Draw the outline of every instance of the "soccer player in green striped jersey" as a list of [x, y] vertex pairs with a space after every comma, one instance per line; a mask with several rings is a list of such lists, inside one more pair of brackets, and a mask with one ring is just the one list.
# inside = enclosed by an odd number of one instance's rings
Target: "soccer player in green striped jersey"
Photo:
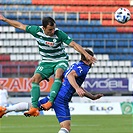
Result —
[[4, 17], [4, 16], [0, 14], [0, 20], [1, 20], [16, 28], [18, 28], [27, 32], [28, 33], [32, 34], [36, 40], [38, 44], [39, 52], [42, 57], [41, 63], [38, 65], [32, 78], [32, 85], [31, 96], [32, 108], [26, 113], [32, 116], [33, 114], [33, 117], [38, 109], [37, 103], [38, 105], [38, 100], [40, 96], [40, 88], [39, 84], [42, 80], [47, 79], [52, 75], [54, 74], [55, 75], [55, 79], [50, 91], [50, 99], [44, 106], [44, 107], [47, 111], [52, 105], [61, 85], [63, 72], [67, 69], [68, 65], [68, 56], [65, 50], [64, 44], [68, 45], [73, 48], [77, 51], [85, 56], [87, 60], [91, 62], [91, 63], [95, 63], [96, 62], [96, 58], [90, 55], [78, 44], [74, 41], [65, 33], [57, 28], [56, 27], [56, 23], [54, 19], [50, 17], [44, 17], [42, 21], [42, 26], [30, 25], [26, 25], [14, 20], [8, 19]]

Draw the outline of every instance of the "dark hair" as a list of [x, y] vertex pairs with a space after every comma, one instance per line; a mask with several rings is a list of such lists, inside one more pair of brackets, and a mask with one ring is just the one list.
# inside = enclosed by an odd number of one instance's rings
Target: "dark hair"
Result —
[[42, 21], [42, 23], [43, 27], [47, 27], [47, 25], [54, 26], [55, 22], [55, 20], [53, 18], [49, 17], [44, 17]]
[[[91, 50], [87, 49], [84, 50], [89, 54], [89, 55], [94, 56], [94, 54]], [[81, 60], [86, 61], [86, 59], [84, 55], [82, 53], [81, 55]], [[90, 68], [92, 65], [93, 64], [90, 64]]]

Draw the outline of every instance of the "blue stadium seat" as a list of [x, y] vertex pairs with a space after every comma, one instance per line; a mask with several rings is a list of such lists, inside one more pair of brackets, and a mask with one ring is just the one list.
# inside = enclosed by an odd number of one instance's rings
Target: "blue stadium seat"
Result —
[[94, 39], [97, 38], [96, 34], [89, 34], [92, 36], [90, 37]]
[[109, 55], [109, 59], [112, 60], [132, 60], [133, 62], [133, 57], [132, 59], [133, 55], [133, 54], [131, 55], [125, 54], [127, 55], [119, 55], [111, 54], [113, 55]]
[[73, 38], [77, 38], [78, 40], [79, 36], [78, 34], [77, 34], [73, 34]]
[[94, 47], [104, 47], [104, 43], [100, 43], [102, 42], [98, 40], [95, 40], [94, 43]]
[[95, 54], [107, 54], [107, 53], [106, 49], [102, 48], [97, 48], [99, 47], [93, 49]]
[[6, 5], [14, 4], [21, 4], [19, 5], [24, 4], [26, 5], [29, 4], [31, 5], [32, 4], [32, 0], [1, 0], [0, 3], [3, 4], [8, 4]]
[[133, 68], [133, 62], [132, 60], [131, 65]]
[[106, 40], [106, 47], [109, 48], [111, 47], [116, 48], [118, 45], [115, 39], [109, 40], [110, 39]]

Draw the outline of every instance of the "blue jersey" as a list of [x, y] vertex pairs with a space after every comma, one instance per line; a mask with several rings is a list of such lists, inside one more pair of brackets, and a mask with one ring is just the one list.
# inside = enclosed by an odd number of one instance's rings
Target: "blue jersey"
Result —
[[91, 67], [87, 65], [82, 61], [77, 62], [79, 63], [74, 63], [70, 68], [65, 71], [64, 76], [64, 80], [61, 87], [59, 92], [58, 93], [57, 97], [62, 98], [62, 100], [69, 101], [70, 101], [74, 93], [75, 93], [75, 89], [72, 87], [67, 78], [67, 75], [73, 70], [75, 71], [78, 76], [76, 79], [77, 84], [80, 86], [81, 86], [85, 79], [88, 72], [90, 68]]

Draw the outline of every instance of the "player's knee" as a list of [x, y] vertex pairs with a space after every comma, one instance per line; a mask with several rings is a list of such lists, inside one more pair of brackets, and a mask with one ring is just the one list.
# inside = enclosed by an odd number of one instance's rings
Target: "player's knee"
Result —
[[62, 79], [64, 70], [60, 68], [56, 70], [55, 77], [56, 78]]
[[[66, 129], [68, 132], [61, 132], [64, 133], [69, 133], [71, 129], [70, 122], [68, 119], [67, 121], [61, 122], [60, 125], [61, 129]], [[63, 131], [64, 131], [65, 130], [63, 130]], [[59, 133], [60, 133], [60, 132], [59, 131]]]
[[61, 128], [58, 133], [69, 133], [70, 131], [69, 130], [65, 128]]
[[56, 74], [55, 77], [55, 79], [59, 79], [62, 80], [63, 74]]
[[39, 82], [43, 79], [42, 78], [40, 74], [36, 74], [31, 78], [31, 82], [34, 83], [41, 83]]
[[33, 76], [31, 79], [31, 82], [34, 83], [38, 83], [38, 82], [37, 78]]

